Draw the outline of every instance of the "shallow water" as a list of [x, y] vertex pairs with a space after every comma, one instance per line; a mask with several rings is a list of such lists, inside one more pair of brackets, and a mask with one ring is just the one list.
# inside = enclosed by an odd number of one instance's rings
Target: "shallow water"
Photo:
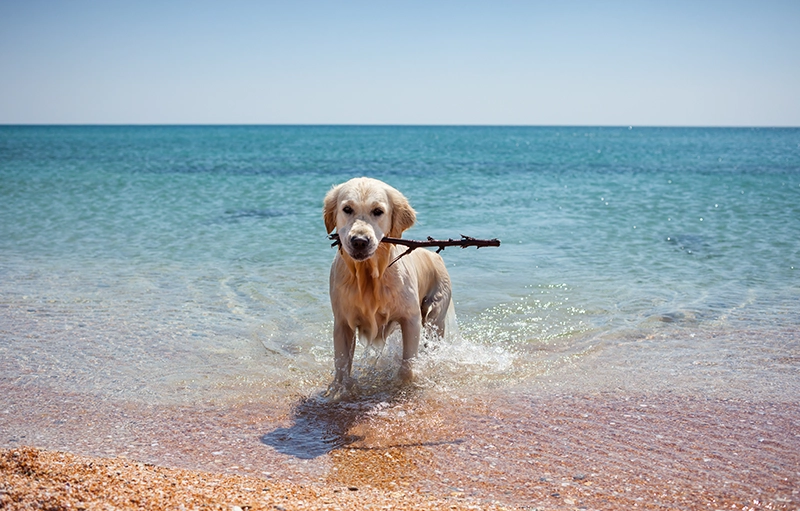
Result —
[[[136, 430], [117, 413], [154, 414], [152, 434], [173, 446], [189, 466], [210, 467], [170, 433], [188, 412], [207, 418], [220, 410], [239, 417], [248, 406], [260, 408], [259, 425], [242, 442], [298, 462], [282, 473], [291, 475], [305, 460], [329, 474], [330, 456], [377, 433], [367, 426], [384, 417], [401, 438], [405, 420], [394, 415], [417, 410], [428, 434], [398, 445], [436, 450], [448, 443], [447, 427], [463, 431], [490, 414], [471, 396], [486, 396], [506, 419], [527, 405], [497, 398], [512, 392], [535, 399], [537, 395], [669, 396], [673, 399], [796, 405], [800, 394], [800, 129], [341, 127], [273, 127], [0, 127], [0, 377], [6, 434], [0, 443], [16, 445], [33, 436], [45, 447], [85, 444], [91, 453], [104, 452], [97, 440], [34, 416], [50, 402], [78, 400], [87, 412]], [[359, 174], [381, 178], [406, 193], [418, 213], [418, 224], [405, 237], [498, 237], [502, 247], [442, 252], [453, 279], [459, 334], [429, 345], [418, 360], [419, 383], [412, 389], [397, 389], [392, 382], [398, 348], [391, 343], [380, 357], [360, 347], [356, 367], [363, 394], [352, 410], [330, 409], [316, 397], [332, 377], [331, 317], [326, 278], [333, 255], [321, 219], [321, 199], [330, 186]], [[469, 409], [468, 418], [449, 426], [441, 415]], [[170, 461], [141, 447], [127, 451]], [[785, 447], [800, 449], [797, 437], [788, 436]], [[124, 439], [111, 450], [126, 453]], [[520, 421], [528, 433], [536, 420]], [[607, 431], [594, 436], [602, 444]]]

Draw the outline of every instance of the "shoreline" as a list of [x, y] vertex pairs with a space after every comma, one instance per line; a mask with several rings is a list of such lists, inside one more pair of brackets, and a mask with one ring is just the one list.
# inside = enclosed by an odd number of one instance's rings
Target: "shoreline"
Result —
[[[503, 389], [463, 394], [422, 391], [385, 400], [332, 406], [304, 397], [290, 406], [276, 402], [242, 403], [208, 408], [141, 406], [99, 403], [0, 384], [0, 430], [7, 436], [0, 439], [1, 501], [9, 509], [33, 509], [42, 498], [78, 506], [81, 498], [91, 510], [106, 504], [122, 509], [134, 508], [133, 496], [150, 495], [161, 508], [210, 506], [217, 509], [325, 508], [330, 509], [630, 509], [800, 509], [800, 404], [792, 401], [773, 402], [655, 393], [594, 392], [582, 394]], [[265, 494], [249, 491], [261, 485]]]

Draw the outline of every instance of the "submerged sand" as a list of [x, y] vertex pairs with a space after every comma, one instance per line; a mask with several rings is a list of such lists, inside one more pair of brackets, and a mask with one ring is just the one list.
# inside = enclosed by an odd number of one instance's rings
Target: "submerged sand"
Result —
[[278, 404], [245, 403], [200, 407], [130, 406], [105, 409], [65, 396], [47, 398], [19, 387], [0, 385], [5, 403], [14, 402], [0, 417], [1, 440], [10, 448], [0, 452], [0, 509], [395, 509], [800, 509], [800, 405], [793, 402], [768, 402], [679, 395], [606, 393], [562, 394], [504, 389], [468, 394], [425, 392], [382, 401], [332, 405], [302, 397], [287, 411]]

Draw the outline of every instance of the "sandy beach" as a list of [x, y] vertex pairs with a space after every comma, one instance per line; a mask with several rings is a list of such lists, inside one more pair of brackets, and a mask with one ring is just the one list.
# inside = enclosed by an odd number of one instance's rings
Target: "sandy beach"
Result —
[[486, 503], [475, 504], [459, 495], [436, 497], [400, 491], [389, 492], [367, 487], [324, 487], [272, 482], [263, 479], [159, 467], [122, 458], [101, 458], [81, 456], [68, 453], [44, 451], [27, 447], [0, 451], [0, 467], [2, 475], [0, 486], [0, 509], [46, 509], [51, 510], [74, 509], [217, 509], [226, 510], [353, 509], [504, 509], [504, 507]]
[[[86, 412], [85, 404], [63, 396], [39, 407], [25, 407], [26, 391], [6, 386], [3, 391], [20, 406], [1, 415], [0, 430], [19, 447], [2, 450], [0, 500], [5, 509], [132, 509], [136, 508], [285, 509], [733, 509], [797, 509], [800, 504], [800, 405], [788, 403], [770, 403], [667, 395], [561, 394], [537, 395], [506, 390], [469, 396], [402, 395], [390, 402], [332, 407], [304, 399], [282, 416], [260, 404], [246, 403], [208, 410], [146, 408]], [[52, 430], [43, 436], [45, 422]], [[40, 431], [26, 438], [25, 431]]]

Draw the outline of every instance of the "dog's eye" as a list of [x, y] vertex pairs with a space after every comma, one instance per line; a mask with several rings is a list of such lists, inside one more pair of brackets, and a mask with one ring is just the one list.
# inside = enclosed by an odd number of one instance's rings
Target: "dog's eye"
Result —
[[348, 215], [353, 213], [353, 209], [349, 206], [345, 206], [342, 211], [346, 214], [348, 214]]
[[378, 208], [377, 208], [373, 210], [372, 213], [375, 216], [380, 216], [384, 213], [382, 209]]

